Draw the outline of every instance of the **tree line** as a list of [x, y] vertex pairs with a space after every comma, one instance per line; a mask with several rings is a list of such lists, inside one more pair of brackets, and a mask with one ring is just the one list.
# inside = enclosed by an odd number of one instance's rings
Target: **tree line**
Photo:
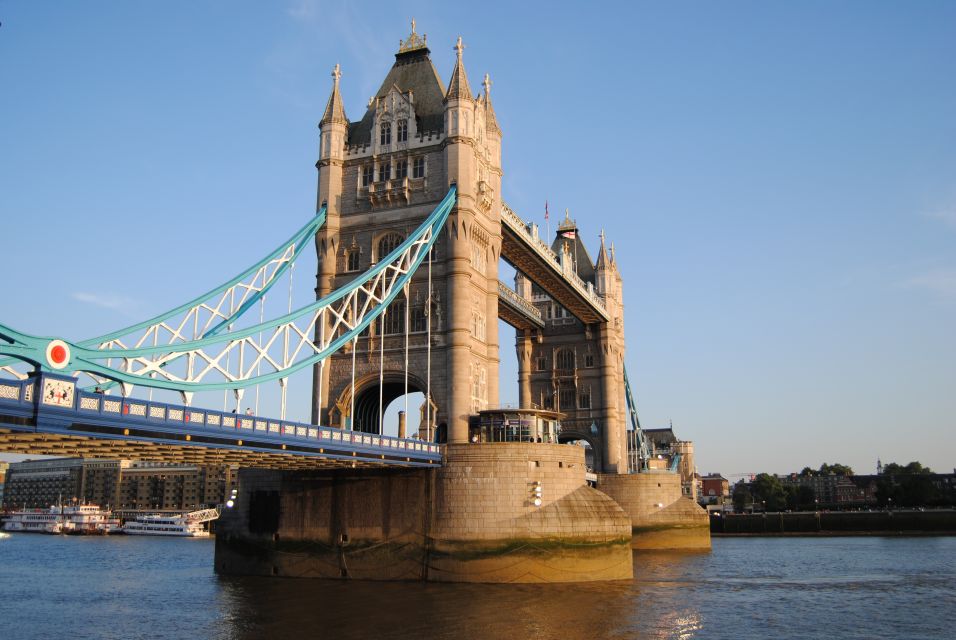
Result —
[[[783, 482], [777, 476], [766, 473], [757, 474], [750, 483], [740, 482], [734, 487], [733, 502], [736, 511], [741, 512], [749, 508], [767, 511], [806, 510], [835, 506], [822, 503], [823, 496], [817, 496], [809, 478], [820, 476], [843, 476], [858, 486], [862, 492], [873, 487], [874, 476], [855, 476], [851, 467], [837, 463], [825, 463], [817, 470], [805, 466], [790, 482]], [[956, 504], [956, 485], [937, 482], [932, 470], [915, 461], [907, 464], [889, 463], [883, 467], [882, 475], [876, 476], [875, 498], [878, 507], [910, 507], [947, 506]]]

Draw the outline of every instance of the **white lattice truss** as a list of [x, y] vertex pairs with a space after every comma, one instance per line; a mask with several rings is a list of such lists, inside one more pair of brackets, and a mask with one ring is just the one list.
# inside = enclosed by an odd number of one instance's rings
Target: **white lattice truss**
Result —
[[[234, 390], [240, 394], [242, 389], [265, 382], [278, 381], [283, 387], [290, 374], [319, 362], [359, 336], [404, 291], [416, 270], [429, 252], [455, 201], [454, 187], [442, 202], [410, 236], [376, 265], [350, 283], [314, 303], [281, 317], [240, 329], [224, 325], [231, 312], [241, 313], [248, 307], [224, 295], [218, 298], [222, 305], [229, 299], [229, 314], [212, 305], [199, 305], [186, 311], [186, 317], [174, 325], [165, 321], [148, 325], [135, 346], [127, 347], [114, 335], [97, 346], [76, 345], [70, 365], [72, 370], [122, 383], [124, 395], [129, 395], [135, 385], [180, 391], [188, 405], [195, 391]], [[219, 319], [219, 323], [204, 334], [199, 325], [202, 310], [205, 327]], [[149, 345], [149, 336], [157, 343], [159, 335], [164, 335], [168, 343]], [[202, 336], [188, 341], [185, 336], [192, 320], [192, 334]]]

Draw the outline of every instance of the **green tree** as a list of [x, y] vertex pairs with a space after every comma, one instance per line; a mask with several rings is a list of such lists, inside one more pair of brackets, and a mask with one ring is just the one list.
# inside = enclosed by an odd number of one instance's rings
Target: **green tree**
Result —
[[777, 477], [766, 473], [762, 473], [757, 475], [751, 486], [755, 504], [759, 502], [765, 510], [772, 511], [779, 511], [784, 510], [787, 506], [787, 495], [781, 482]]
[[851, 467], [838, 463], [829, 464], [825, 463], [821, 465], [819, 472], [822, 475], [827, 475], [831, 474], [843, 476], [849, 476], [854, 475]]
[[946, 497], [941, 495], [933, 482], [931, 469], [914, 460], [904, 466], [894, 462], [884, 465], [883, 474], [878, 482], [876, 495], [878, 503], [883, 506], [917, 507], [934, 505], [946, 501]]
[[753, 498], [749, 486], [741, 480], [734, 487], [732, 498], [735, 512], [742, 513], [746, 511], [748, 505], [753, 505]]

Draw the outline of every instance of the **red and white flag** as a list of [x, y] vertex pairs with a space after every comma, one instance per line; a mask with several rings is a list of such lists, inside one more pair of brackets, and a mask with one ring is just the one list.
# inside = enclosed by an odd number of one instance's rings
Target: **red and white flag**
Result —
[[562, 237], [570, 239], [575, 239], [575, 230], [572, 230], [568, 231], [562, 232]]

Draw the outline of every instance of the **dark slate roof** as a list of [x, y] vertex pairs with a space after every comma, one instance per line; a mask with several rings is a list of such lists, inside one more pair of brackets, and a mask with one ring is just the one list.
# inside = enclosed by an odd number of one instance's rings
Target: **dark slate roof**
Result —
[[[556, 232], [556, 236], [551, 246], [552, 251], [559, 255], [562, 250], [562, 245], [569, 244], [569, 252], [575, 262], [577, 275], [586, 282], [595, 283], [595, 275], [594, 264], [590, 255], [585, 245], [582, 240], [580, 232], [575, 225], [565, 226], [563, 223]], [[571, 239], [562, 236], [562, 233], [569, 231], [573, 232], [575, 237]]]
[[[430, 50], [425, 47], [395, 54], [395, 62], [383, 82], [375, 97], [377, 98], [386, 96], [394, 84], [401, 92], [413, 91], [414, 108], [417, 118], [418, 131], [441, 131], [444, 125], [444, 104], [445, 87], [429, 56]], [[371, 142], [375, 105], [374, 100], [362, 119], [349, 125], [349, 145], [366, 144]]]

